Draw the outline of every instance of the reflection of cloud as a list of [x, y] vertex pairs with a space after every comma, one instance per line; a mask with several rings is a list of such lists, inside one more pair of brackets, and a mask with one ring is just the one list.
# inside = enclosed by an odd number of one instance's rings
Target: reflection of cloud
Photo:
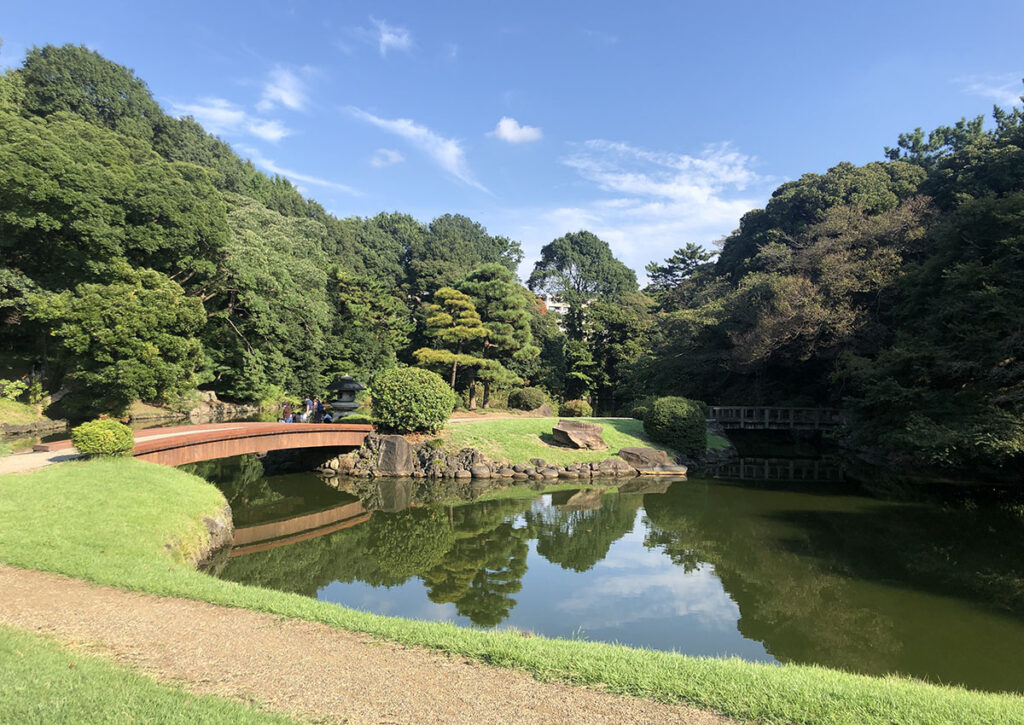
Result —
[[[557, 603], [557, 608], [578, 618], [580, 627], [586, 630], [610, 627], [621, 628], [625, 623], [670, 617], [693, 617], [705, 627], [733, 629], [740, 615], [738, 606], [723, 589], [711, 566], [688, 574], [665, 558], [652, 559], [649, 552], [630, 552], [617, 548], [613, 564], [606, 560], [598, 563], [593, 570], [594, 575], [589, 583], [573, 591], [571, 595]], [[594, 608], [594, 602], [617, 600], [624, 605], [616, 608], [614, 614], [607, 614], [605, 608]]]

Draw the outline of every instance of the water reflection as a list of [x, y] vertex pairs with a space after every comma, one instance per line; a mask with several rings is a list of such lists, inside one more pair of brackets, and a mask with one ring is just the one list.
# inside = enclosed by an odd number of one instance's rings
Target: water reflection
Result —
[[345, 493], [326, 488], [314, 475], [263, 477], [257, 462], [195, 464], [196, 472], [221, 481], [242, 530], [356, 512], [334, 523], [356, 522], [331, 532], [328, 524], [304, 530], [313, 537], [232, 558], [222, 574], [228, 579], [304, 594], [378, 612], [485, 626], [512, 626], [552, 636], [577, 636], [701, 655], [737, 655], [751, 660], [817, 663], [872, 674], [895, 672], [987, 689], [1020, 690], [1024, 674], [1016, 664], [1024, 643], [1024, 526], [1013, 510], [959, 505], [888, 502], [859, 495], [840, 485], [693, 480], [672, 484], [642, 479], [612, 482], [620, 488], [584, 488], [533, 497], [454, 502], [451, 494], [472, 495], [471, 487], [439, 491], [423, 480], [350, 481]]

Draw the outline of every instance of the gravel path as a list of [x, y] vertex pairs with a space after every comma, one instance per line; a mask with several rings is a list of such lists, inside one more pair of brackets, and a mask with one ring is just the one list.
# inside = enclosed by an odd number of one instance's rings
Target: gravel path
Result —
[[388, 723], [676, 723], [723, 724], [731, 721], [703, 711], [609, 694], [585, 688], [539, 682], [520, 672], [496, 668], [420, 648], [409, 648], [314, 623], [283, 619], [270, 615], [187, 600], [136, 594], [53, 575], [0, 566], [0, 622], [54, 636], [60, 641], [113, 657], [161, 680], [172, 681], [192, 690], [263, 703], [269, 708], [328, 722]]

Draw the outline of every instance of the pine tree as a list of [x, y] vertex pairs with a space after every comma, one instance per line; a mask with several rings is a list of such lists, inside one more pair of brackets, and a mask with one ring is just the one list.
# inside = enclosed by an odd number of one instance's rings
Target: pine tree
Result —
[[459, 366], [477, 369], [484, 366], [487, 361], [474, 353], [482, 347], [489, 333], [483, 325], [472, 299], [464, 293], [449, 287], [438, 289], [434, 296], [434, 302], [429, 305], [426, 322], [428, 336], [436, 340], [441, 349], [421, 348], [413, 352], [418, 364], [424, 367], [434, 365], [450, 367], [450, 385], [454, 390]]

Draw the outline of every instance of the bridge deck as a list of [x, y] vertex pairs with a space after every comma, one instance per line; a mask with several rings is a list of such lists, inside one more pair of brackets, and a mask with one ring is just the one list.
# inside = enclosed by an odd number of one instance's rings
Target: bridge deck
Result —
[[844, 422], [840, 410], [825, 408], [810, 408], [759, 406], [708, 406], [708, 419], [718, 423], [725, 430], [831, 430], [841, 426]]
[[[135, 431], [134, 458], [174, 466], [205, 460], [274, 450], [321, 447], [358, 447], [373, 429], [372, 425], [358, 424], [343, 424], [226, 423], [200, 426], [180, 426]], [[70, 439], [35, 445], [33, 450], [49, 452], [73, 449]]]

